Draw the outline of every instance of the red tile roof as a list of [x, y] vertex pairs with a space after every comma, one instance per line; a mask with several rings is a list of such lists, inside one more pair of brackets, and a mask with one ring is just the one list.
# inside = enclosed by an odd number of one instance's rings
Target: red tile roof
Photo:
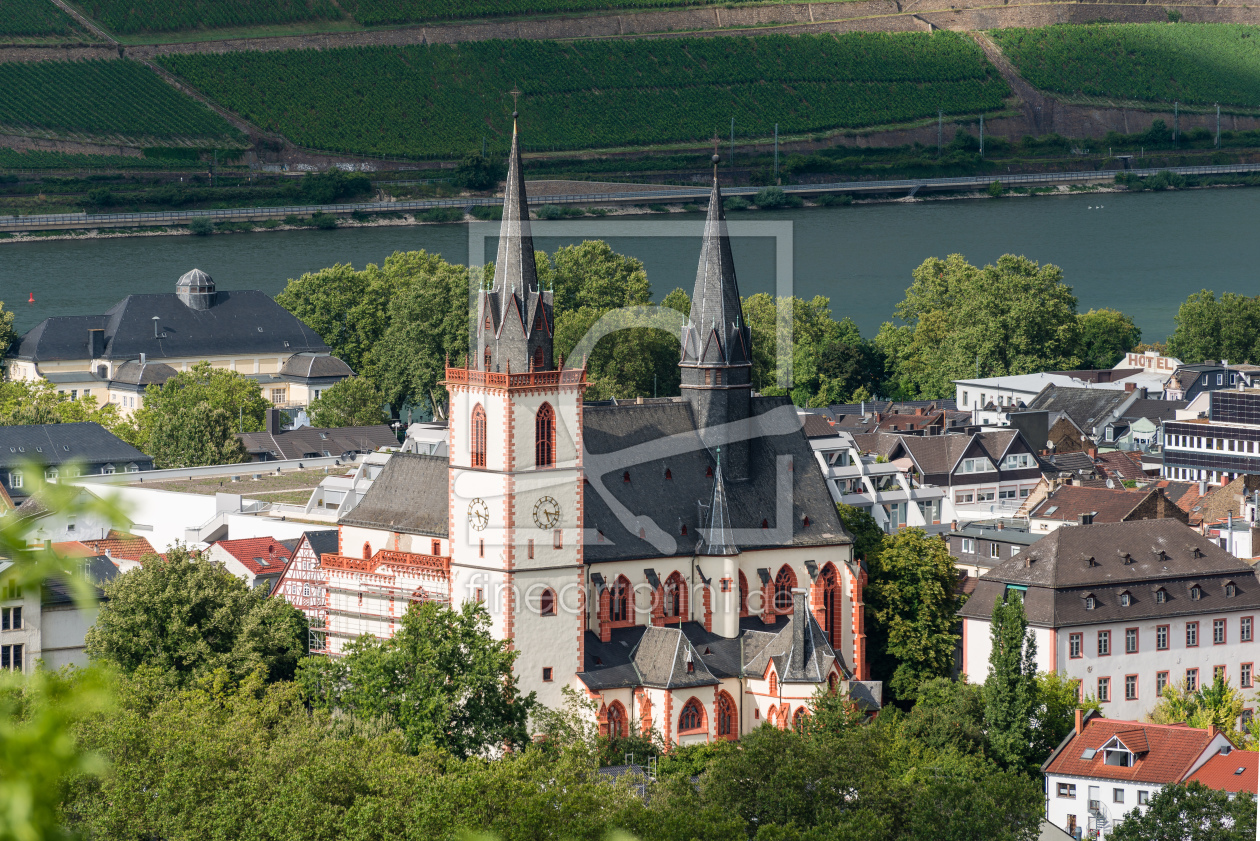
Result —
[[1195, 780], [1213, 789], [1231, 792], [1248, 791], [1253, 794], [1257, 793], [1258, 770], [1260, 770], [1260, 752], [1236, 750], [1226, 754], [1216, 754], [1189, 778]]
[[81, 541], [86, 545], [93, 549], [96, 554], [106, 554], [113, 558], [139, 562], [144, 556], [157, 554], [154, 548], [146, 538], [115, 530], [111, 530], [105, 539]]
[[[1184, 725], [1156, 725], [1137, 722], [1092, 718], [1082, 728], [1083, 732], [1074, 736], [1047, 765], [1046, 773], [1163, 784], [1179, 783], [1215, 736], [1207, 730], [1188, 727]], [[1113, 736], [1121, 736], [1121, 741], [1133, 750], [1149, 749], [1137, 755], [1133, 767], [1105, 765], [1105, 753], [1100, 750]], [[1087, 748], [1098, 752], [1089, 761], [1082, 758]], [[1145, 738], [1145, 744], [1139, 744], [1140, 736]]]
[[262, 537], [234, 540], [220, 540], [215, 545], [221, 547], [242, 563], [252, 574], [259, 575], [280, 574], [291, 557], [290, 550], [275, 538]]

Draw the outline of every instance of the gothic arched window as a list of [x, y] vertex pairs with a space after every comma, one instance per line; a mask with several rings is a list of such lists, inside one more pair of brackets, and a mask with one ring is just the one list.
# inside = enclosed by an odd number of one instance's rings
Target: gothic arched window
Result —
[[486, 425], [486, 414], [482, 405], [478, 404], [472, 410], [470, 428], [471, 462], [473, 467], [486, 467], [486, 460], [487, 430]]
[[548, 403], [544, 403], [539, 409], [536, 418], [536, 464], [538, 468], [552, 467], [555, 463], [555, 412]]
[[791, 612], [793, 605], [793, 598], [792, 591], [796, 584], [796, 576], [788, 565], [784, 565], [777, 574], [774, 584], [774, 607], [777, 612], [784, 613]]
[[625, 621], [630, 618], [630, 581], [623, 575], [617, 577], [611, 592], [610, 617], [611, 621], [618, 622]]

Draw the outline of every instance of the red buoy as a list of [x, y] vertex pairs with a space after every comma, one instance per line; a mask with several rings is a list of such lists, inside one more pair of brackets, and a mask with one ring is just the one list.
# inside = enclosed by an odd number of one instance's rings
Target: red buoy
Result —
[[33, 292], [32, 291], [29, 295], [28, 303], [34, 303], [35, 301], [33, 294]]

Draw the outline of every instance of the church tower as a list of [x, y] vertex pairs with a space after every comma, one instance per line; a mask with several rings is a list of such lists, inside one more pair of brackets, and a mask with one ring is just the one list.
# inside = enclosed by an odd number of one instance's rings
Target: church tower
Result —
[[461, 367], [447, 367], [445, 384], [449, 394], [449, 530], [451, 549], [451, 593], [454, 604], [473, 599], [483, 603], [492, 620], [492, 632], [521, 652], [514, 667], [524, 686], [538, 688], [540, 702], [557, 707], [564, 701], [559, 692], [581, 668], [585, 616], [584, 595], [576, 586], [582, 574], [582, 451], [581, 422], [585, 371], [554, 365], [552, 353], [552, 292], [539, 291], [514, 112], [514, 126], [493, 288], [477, 291], [475, 350]]
[[726, 477], [733, 482], [749, 479], [749, 447], [751, 399], [751, 333], [744, 320], [720, 189], [717, 180], [717, 157], [715, 153], [713, 185], [707, 215], [697, 276], [691, 302], [691, 311], [681, 336], [681, 394], [692, 404], [701, 438], [711, 451], [721, 446]]

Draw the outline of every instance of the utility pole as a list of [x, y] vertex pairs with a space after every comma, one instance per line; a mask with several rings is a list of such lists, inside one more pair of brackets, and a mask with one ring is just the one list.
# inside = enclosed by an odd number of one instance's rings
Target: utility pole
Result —
[[941, 156], [942, 150], [943, 124], [943, 111], [938, 110], [938, 148], [937, 152], [938, 158]]
[[983, 159], [984, 153], [984, 117], [981, 113], [979, 120], [979, 151], [981, 159]]
[[[775, 184], [779, 183], [779, 125], [776, 121], [775, 128]], [[1217, 127], [1217, 134], [1220, 134], [1220, 127]]]

